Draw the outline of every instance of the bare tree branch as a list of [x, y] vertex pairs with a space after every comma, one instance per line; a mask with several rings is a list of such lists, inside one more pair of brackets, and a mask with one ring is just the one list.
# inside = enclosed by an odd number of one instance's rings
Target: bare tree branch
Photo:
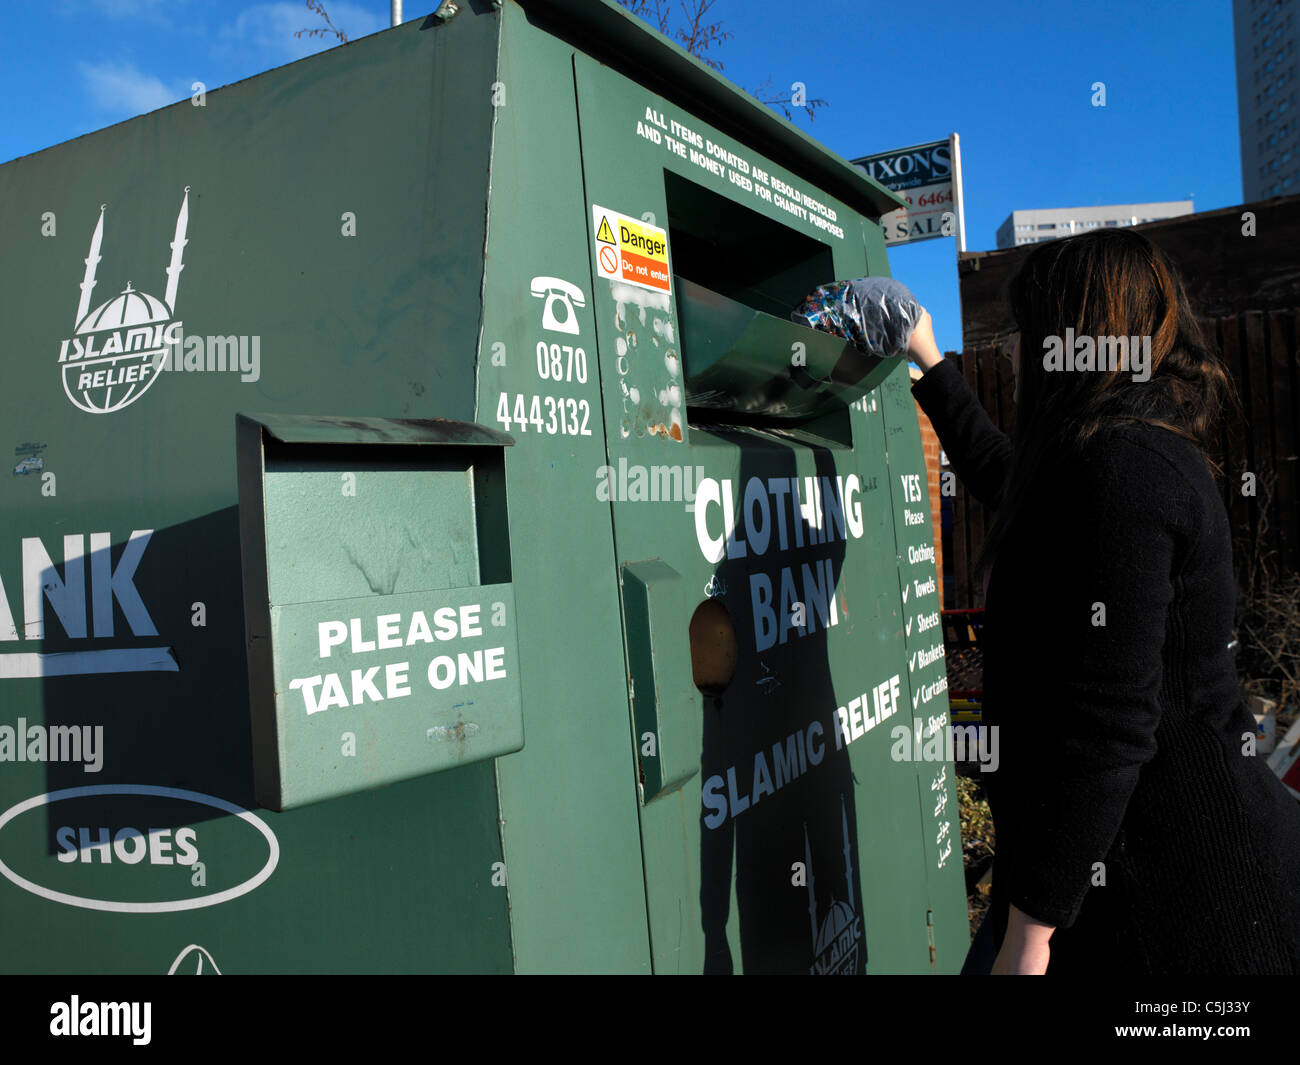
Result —
[[796, 106], [792, 93], [785, 94], [777, 92], [770, 76], [755, 90], [746, 90], [762, 103], [780, 109], [787, 119], [793, 120], [792, 108], [797, 107], [807, 113], [811, 121], [815, 121], [815, 108], [828, 106], [828, 101], [820, 98], [806, 98], [803, 104]]
[[630, 13], [656, 26], [662, 35], [671, 36], [669, 32], [669, 10], [665, 9], [662, 0], [618, 0]]
[[1238, 655], [1238, 669], [1245, 691], [1276, 696], [1281, 713], [1300, 688], [1300, 574], [1284, 572], [1275, 550], [1266, 546], [1276, 491], [1277, 473], [1268, 463], [1256, 470], [1257, 512], [1255, 527], [1247, 532], [1239, 529], [1234, 538], [1234, 555], [1237, 560], [1238, 594], [1237, 628], [1243, 637]]
[[344, 44], [349, 43], [349, 39], [343, 31], [334, 26], [323, 6], [322, 0], [305, 0], [306, 7], [311, 11], [320, 15], [325, 21], [328, 28], [319, 27], [312, 29], [305, 29], [297, 31], [293, 36], [300, 39], [304, 37], [313, 38], [318, 36], [325, 37], [332, 33]]
[[724, 65], [705, 54], [710, 48], [723, 43], [732, 37], [731, 33], [723, 30], [720, 22], [706, 22], [705, 19], [715, 0], [694, 0], [693, 7], [688, 7], [685, 0], [680, 0], [686, 27], [678, 31], [677, 38], [687, 52], [699, 58], [715, 70], [722, 71]]
[[[658, 29], [660, 33], [679, 43], [687, 53], [697, 58], [714, 70], [722, 72], [725, 65], [708, 54], [709, 50], [720, 46], [734, 35], [723, 29], [721, 21], [708, 19], [715, 0], [679, 0], [676, 13], [671, 0], [618, 0], [619, 4], [631, 13]], [[793, 108], [801, 109], [814, 121], [816, 108], [828, 106], [828, 101], [820, 98], [804, 99], [802, 103], [795, 103], [794, 94], [778, 93], [770, 77], [756, 89], [744, 89], [763, 104], [779, 109], [788, 120], [793, 120]], [[680, 19], [677, 29], [673, 29], [675, 13]]]
[[618, 0], [619, 4], [631, 13], [656, 27], [660, 33], [679, 43], [687, 53], [697, 58], [715, 70], [723, 71], [723, 64], [706, 54], [710, 48], [721, 44], [733, 35], [723, 29], [721, 22], [705, 20], [715, 0], [679, 0], [681, 24], [674, 30], [673, 25], [674, 12], [671, 0]]

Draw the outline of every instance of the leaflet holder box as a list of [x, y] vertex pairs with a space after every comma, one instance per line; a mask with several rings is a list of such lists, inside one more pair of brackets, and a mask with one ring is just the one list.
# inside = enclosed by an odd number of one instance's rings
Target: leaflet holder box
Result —
[[245, 612], [256, 797], [261, 806], [282, 810], [518, 751], [524, 744], [503, 453], [513, 438], [496, 430], [456, 421], [238, 414], [236, 435]]

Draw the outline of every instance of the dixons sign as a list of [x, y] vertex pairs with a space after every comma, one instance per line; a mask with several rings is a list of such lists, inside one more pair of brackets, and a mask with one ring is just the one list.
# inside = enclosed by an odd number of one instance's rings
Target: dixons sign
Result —
[[908, 206], [882, 215], [880, 222], [887, 246], [947, 236], [956, 236], [958, 252], [965, 251], [965, 239], [959, 137], [955, 132], [949, 138], [851, 160], [870, 177], [907, 200]]

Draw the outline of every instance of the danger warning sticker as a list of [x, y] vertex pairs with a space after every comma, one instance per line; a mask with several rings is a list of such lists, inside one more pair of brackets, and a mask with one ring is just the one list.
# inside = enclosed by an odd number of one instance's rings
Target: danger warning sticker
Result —
[[593, 204], [592, 209], [593, 229], [595, 233], [595, 251], [598, 276], [621, 281], [665, 293], [671, 293], [671, 275], [668, 262], [667, 234], [665, 230]]

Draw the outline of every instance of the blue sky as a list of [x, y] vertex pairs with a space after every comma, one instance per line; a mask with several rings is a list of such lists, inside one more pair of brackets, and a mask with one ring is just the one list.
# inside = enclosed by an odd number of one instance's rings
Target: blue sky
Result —
[[[993, 248], [996, 229], [1012, 209], [1193, 198], [1198, 212], [1236, 204], [1242, 199], [1230, 0], [1087, 0], [956, 0], [931, 0], [921, 5], [830, 0], [801, 5], [773, 0], [716, 0], [711, 13], [733, 36], [710, 53], [724, 64], [724, 75], [745, 88], [804, 82], [809, 96], [827, 99], [813, 121], [796, 111], [794, 123], [848, 159], [960, 133], [969, 250]], [[194, 80], [214, 89], [332, 45], [333, 39], [296, 39], [294, 31], [325, 26], [300, 0], [3, 0], [6, 30], [0, 41], [0, 92], [9, 105], [0, 128], [0, 161], [24, 155], [189, 96]], [[892, 269], [933, 313], [941, 349], [960, 349], [960, 323], [954, 240], [938, 239], [891, 251]], [[323, 0], [333, 22], [355, 39], [387, 26], [389, 0]], [[404, 0], [407, 20], [431, 12], [437, 0]], [[1106, 107], [1091, 106], [1092, 85], [1106, 83]]]

